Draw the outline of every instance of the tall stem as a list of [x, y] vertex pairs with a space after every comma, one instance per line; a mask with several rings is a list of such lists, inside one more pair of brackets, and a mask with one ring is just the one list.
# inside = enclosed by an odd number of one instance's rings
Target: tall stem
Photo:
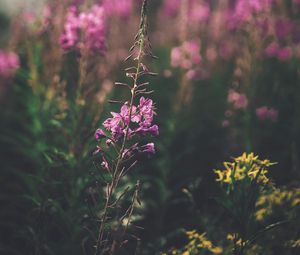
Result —
[[[144, 47], [144, 42], [145, 38], [143, 32], [138, 39], [139, 46], [138, 55], [135, 59], [137, 60], [136, 73], [134, 74], [133, 85], [131, 89], [131, 96], [129, 106], [129, 122], [125, 128], [125, 132], [120, 150], [119, 151], [116, 163], [111, 182], [108, 186], [106, 202], [105, 203], [103, 215], [101, 221], [99, 228], [98, 237], [96, 245], [95, 255], [97, 255], [101, 242], [103, 238], [104, 230], [104, 226], [106, 223], [108, 211], [109, 204], [113, 195], [117, 185], [120, 168], [121, 162], [122, 164], [123, 154], [125, 149], [129, 131], [132, 114], [133, 105], [137, 87], [138, 87], [138, 83], [139, 75], [141, 67]], [[143, 19], [145, 19], [144, 14], [142, 9], [142, 17], [141, 24], [145, 24]]]

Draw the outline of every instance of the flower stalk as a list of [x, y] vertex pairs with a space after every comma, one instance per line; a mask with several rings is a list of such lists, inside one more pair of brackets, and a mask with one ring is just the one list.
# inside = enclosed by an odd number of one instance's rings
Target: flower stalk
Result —
[[[117, 219], [118, 225], [116, 229], [120, 231], [119, 238], [113, 237], [112, 240], [104, 240], [105, 228], [109, 217], [109, 209], [113, 208], [122, 207], [121, 204], [128, 190], [125, 190], [119, 198], [114, 198], [118, 187], [123, 177], [136, 165], [137, 161], [133, 158], [139, 154], [152, 154], [155, 152], [153, 142], [142, 146], [138, 141], [132, 145], [128, 142], [136, 137], [148, 135], [158, 135], [158, 125], [152, 125], [154, 110], [153, 101], [142, 96], [139, 99], [139, 105], [136, 107], [134, 103], [138, 95], [147, 95], [153, 93], [147, 89], [148, 82], [139, 84], [140, 78], [144, 75], [154, 75], [143, 63], [144, 56], [148, 55], [152, 57], [150, 42], [147, 37], [147, 17], [146, 13], [147, 5], [147, 0], [144, 0], [141, 12], [140, 28], [135, 38], [135, 42], [130, 50], [130, 55], [126, 60], [132, 58], [136, 61], [136, 65], [125, 69], [127, 77], [132, 78], [132, 86], [126, 83], [116, 82], [115, 85], [123, 87], [130, 90], [130, 99], [124, 103], [116, 100], [110, 102], [123, 103], [120, 113], [111, 112], [112, 116], [103, 122], [104, 129], [97, 129], [95, 136], [100, 143], [97, 150], [102, 156], [102, 167], [111, 175], [111, 180], [106, 187], [106, 197], [102, 215], [100, 219], [100, 223], [95, 248], [95, 255], [97, 255], [101, 249], [101, 254], [114, 254], [122, 245], [124, 237], [132, 220], [132, 216], [136, 202], [139, 202], [138, 195], [140, 188], [139, 180], [135, 185], [130, 205], [123, 216]], [[104, 147], [109, 149], [111, 146], [116, 154], [116, 160], [108, 160], [110, 155], [103, 147], [102, 140], [106, 140]], [[109, 237], [112, 233], [112, 227], [108, 232]], [[126, 224], [122, 224], [125, 218], [127, 218]]]

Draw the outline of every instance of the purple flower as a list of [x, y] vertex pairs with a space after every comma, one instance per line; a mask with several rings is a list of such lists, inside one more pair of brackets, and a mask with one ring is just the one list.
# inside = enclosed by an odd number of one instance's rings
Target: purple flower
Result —
[[19, 58], [17, 54], [13, 52], [9, 52], [1, 51], [0, 49], [0, 76], [7, 78], [11, 77], [16, 71], [19, 67], [20, 65]]
[[100, 140], [102, 138], [106, 137], [106, 135], [102, 129], [97, 129], [95, 133], [95, 136], [96, 140]]
[[232, 89], [230, 89], [228, 95], [227, 101], [230, 103], [232, 103], [235, 108], [238, 109], [245, 109], [248, 105], [248, 100], [246, 95], [241, 93], [239, 93]]
[[60, 44], [63, 50], [69, 50], [73, 48], [87, 47], [90, 50], [96, 50], [102, 52], [105, 50], [105, 32], [106, 26], [105, 21], [104, 10], [103, 6], [95, 5], [88, 11], [77, 14], [77, 9], [74, 5], [70, 7], [66, 16], [66, 20], [64, 26], [64, 31], [60, 38]]
[[[155, 113], [154, 110], [154, 105], [152, 100], [144, 97], [141, 97], [139, 101], [139, 105], [137, 106], [132, 105], [131, 110], [127, 102], [124, 104], [122, 106], [119, 113], [115, 112], [111, 112], [112, 117], [106, 119], [103, 123], [104, 128], [111, 134], [111, 138], [108, 138], [104, 131], [101, 129], [97, 129], [95, 133], [95, 138], [98, 140], [102, 138], [106, 138], [106, 143], [108, 147], [110, 144], [114, 144], [120, 141], [120, 139], [126, 135], [127, 140], [131, 140], [134, 136], [143, 135], [150, 135], [157, 136], [159, 133], [159, 129], [157, 125], [152, 125], [153, 117]], [[140, 152], [146, 152], [152, 154], [155, 152], [153, 143], [149, 143], [149, 144], [139, 147], [138, 143], [136, 143], [129, 148], [125, 148], [122, 153], [122, 158], [128, 158], [132, 157], [135, 153]]]
[[201, 63], [202, 59], [201, 55], [200, 54], [200, 43], [195, 40], [191, 40], [193, 41], [188, 41], [184, 42], [181, 46], [173, 48], [171, 51], [171, 66], [174, 67], [179, 67], [185, 69], [190, 69], [194, 66], [192, 65], [197, 65]]
[[68, 10], [66, 17], [66, 20], [64, 26], [64, 33], [61, 35], [60, 40], [60, 44], [63, 50], [69, 50], [74, 47], [77, 43], [79, 39], [78, 31], [79, 27], [79, 24], [77, 16], [77, 9], [75, 6], [71, 6]]
[[141, 146], [141, 152], [147, 153], [150, 154], [155, 154], [155, 150], [154, 143], [148, 143], [148, 144]]
[[107, 15], [110, 16], [118, 16], [122, 18], [127, 19], [130, 15], [133, 5], [133, 1], [131, 0], [104, 0], [103, 2], [103, 6]]
[[140, 127], [135, 130], [135, 133], [143, 135], [151, 134], [149, 135], [157, 136], [159, 134], [159, 130], [157, 125], [154, 125], [148, 128], [149, 127]]
[[265, 50], [265, 55], [270, 58], [273, 57], [277, 56], [279, 50], [279, 46], [276, 42], [272, 42]]
[[285, 47], [280, 49], [279, 50], [277, 54], [278, 58], [283, 61], [288, 60], [291, 56], [292, 55], [291, 50], [289, 47]]
[[268, 120], [268, 119], [272, 121], [272, 122], [276, 122], [278, 118], [278, 111], [273, 108], [268, 108], [267, 106], [263, 106], [261, 107], [256, 109], [256, 116], [261, 120]]
[[153, 120], [154, 110], [153, 101], [150, 99], [146, 99], [143, 97], [141, 97], [139, 106], [137, 107], [138, 113], [137, 112], [137, 117], [139, 120], [139, 125], [143, 127], [149, 127], [151, 124]]

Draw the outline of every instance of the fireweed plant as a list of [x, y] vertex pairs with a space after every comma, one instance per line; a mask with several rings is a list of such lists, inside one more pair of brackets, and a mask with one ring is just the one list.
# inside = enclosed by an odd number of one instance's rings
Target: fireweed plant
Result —
[[[132, 58], [136, 65], [125, 69], [126, 76], [132, 79], [132, 84], [116, 82], [115, 86], [121, 86], [129, 90], [131, 95], [129, 101], [110, 101], [113, 103], [121, 103], [120, 113], [115, 112], [111, 112], [112, 117], [106, 119], [103, 123], [103, 127], [96, 130], [95, 137], [98, 142], [96, 154], [100, 155], [102, 161], [101, 165], [104, 171], [110, 176], [105, 189], [105, 204], [101, 214], [97, 240], [95, 246], [95, 255], [100, 254], [114, 254], [128, 241], [124, 239], [131, 222], [136, 202], [140, 203], [138, 198], [140, 186], [140, 181], [136, 182], [130, 204], [121, 215], [116, 212], [121, 206], [125, 199], [125, 195], [130, 192], [128, 187], [118, 195], [117, 190], [122, 180], [127, 174], [138, 162], [137, 158], [138, 154], [155, 154], [154, 142], [143, 144], [138, 140], [145, 135], [157, 136], [159, 132], [158, 126], [152, 123], [155, 112], [153, 100], [145, 96], [154, 92], [147, 89], [148, 82], [142, 82], [141, 77], [145, 75], [155, 75], [144, 65], [143, 60], [146, 55], [155, 58], [151, 52], [151, 46], [147, 34], [147, 0], [145, 0], [142, 5], [140, 26], [133, 45], [130, 50], [131, 54], [126, 59], [126, 61]], [[116, 224], [111, 224], [115, 219]], [[137, 99], [139, 104], [135, 105]]]

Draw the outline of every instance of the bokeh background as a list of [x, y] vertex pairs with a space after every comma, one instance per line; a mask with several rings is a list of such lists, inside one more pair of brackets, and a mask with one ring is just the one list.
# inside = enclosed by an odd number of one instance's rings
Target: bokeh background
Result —
[[[154, 139], [157, 154], [150, 159], [144, 159], [125, 181], [123, 187], [142, 180], [141, 204], [133, 221], [144, 228], [135, 233], [142, 239], [129, 244], [128, 254], [133, 254], [131, 246], [137, 247], [138, 254], [158, 254], [174, 246], [185, 245], [183, 230], [196, 229], [201, 232], [208, 232], [215, 242], [222, 244], [230, 225], [214, 199], [219, 192], [213, 169], [219, 168], [223, 162], [244, 152], [252, 152], [279, 164], [272, 167], [270, 175], [276, 186], [299, 192], [300, 165], [300, 0], [149, 0], [149, 35], [157, 60], [147, 60], [148, 65], [160, 76], [148, 78], [155, 92], [152, 96], [157, 108], [155, 119], [160, 128], [160, 136]], [[114, 81], [126, 81], [124, 70], [127, 65], [124, 61], [138, 29], [141, 1], [135, 0], [85, 1], [54, 0], [46, 1], [0, 1], [0, 105], [1, 209], [0, 213], [1, 239], [0, 254], [90, 254], [92, 249], [92, 235], [96, 231], [94, 217], [103, 204], [102, 180], [97, 165], [96, 144], [94, 131], [116, 106], [108, 103], [109, 99], [124, 98], [128, 94], [112, 85]], [[299, 223], [295, 218], [299, 211], [299, 201], [291, 206], [290, 198], [279, 203], [270, 219], [290, 219], [289, 225], [276, 229], [258, 242], [268, 244], [260, 254], [299, 254], [299, 247], [289, 243], [300, 238]], [[93, 25], [101, 23], [102, 28], [89, 40], [100, 41], [100, 45], [88, 47], [85, 27], [80, 38], [72, 38], [74, 5], [77, 9], [77, 15], [82, 12], [90, 13]], [[103, 14], [96, 10], [97, 5], [104, 9]]]

